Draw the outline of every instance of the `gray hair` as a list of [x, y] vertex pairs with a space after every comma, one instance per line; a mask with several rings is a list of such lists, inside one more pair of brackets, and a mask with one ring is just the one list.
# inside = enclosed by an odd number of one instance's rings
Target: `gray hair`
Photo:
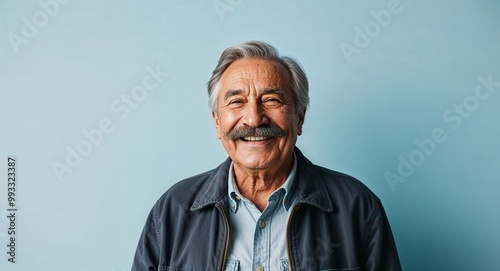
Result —
[[249, 41], [244, 43], [227, 48], [221, 55], [212, 75], [207, 84], [209, 99], [209, 106], [214, 113], [217, 114], [218, 98], [219, 92], [221, 87], [220, 82], [222, 75], [231, 64], [237, 60], [244, 58], [259, 58], [267, 60], [274, 61], [283, 65], [290, 74], [292, 79], [290, 83], [295, 95], [295, 108], [297, 113], [301, 112], [308, 107], [309, 103], [308, 88], [308, 82], [307, 77], [300, 65], [295, 59], [288, 57], [280, 57], [280, 56], [276, 48], [264, 42], [258, 41]]

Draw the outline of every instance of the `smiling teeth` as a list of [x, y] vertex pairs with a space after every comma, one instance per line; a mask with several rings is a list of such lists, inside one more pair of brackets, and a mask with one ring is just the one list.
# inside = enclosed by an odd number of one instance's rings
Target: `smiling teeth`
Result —
[[268, 139], [266, 138], [268, 137], [259, 136], [257, 137], [243, 137], [244, 140], [249, 141], [260, 141]]

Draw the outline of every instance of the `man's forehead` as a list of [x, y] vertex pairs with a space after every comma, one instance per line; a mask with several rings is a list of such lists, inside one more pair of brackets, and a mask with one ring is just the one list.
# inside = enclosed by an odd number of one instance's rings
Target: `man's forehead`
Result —
[[222, 81], [228, 81], [260, 79], [269, 79], [278, 81], [287, 80], [287, 74], [283, 66], [279, 63], [275, 61], [266, 60], [262, 59], [250, 58], [245, 58], [236, 61], [229, 66], [223, 74], [221, 78]]

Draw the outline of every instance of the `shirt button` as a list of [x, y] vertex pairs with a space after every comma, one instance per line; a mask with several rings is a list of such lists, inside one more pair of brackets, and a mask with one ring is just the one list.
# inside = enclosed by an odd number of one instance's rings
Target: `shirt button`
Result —
[[[260, 228], [264, 228], [266, 225], [266, 224], [263, 220], [259, 220], [258, 225]], [[257, 270], [259, 270], [258, 268]]]
[[262, 266], [257, 266], [256, 269], [256, 271], [264, 271], [264, 267]]
[[236, 197], [235, 195], [236, 200], [241, 200], [241, 198], [240, 197], [236, 195]]

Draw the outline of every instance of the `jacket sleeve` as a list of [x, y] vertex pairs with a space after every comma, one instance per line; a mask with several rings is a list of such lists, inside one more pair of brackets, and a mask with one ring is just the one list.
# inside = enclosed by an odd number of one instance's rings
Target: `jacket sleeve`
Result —
[[149, 214], [145, 225], [139, 240], [136, 250], [132, 266], [132, 271], [154, 271], [158, 270], [159, 260], [159, 240], [157, 226], [157, 213], [156, 211], [157, 205], [155, 205]]
[[378, 201], [378, 208], [375, 209], [370, 220], [365, 237], [365, 243], [364, 266], [363, 270], [368, 271], [402, 271], [396, 247], [390, 226], [383, 207], [380, 201]]

